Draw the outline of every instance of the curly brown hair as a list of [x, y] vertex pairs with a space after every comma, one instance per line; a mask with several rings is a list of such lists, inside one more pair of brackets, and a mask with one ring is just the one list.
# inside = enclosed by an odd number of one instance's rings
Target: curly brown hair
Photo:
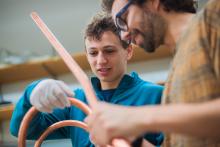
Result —
[[111, 32], [116, 35], [119, 39], [122, 46], [122, 47], [126, 49], [129, 45], [129, 44], [124, 41], [120, 39], [119, 31], [115, 25], [113, 20], [111, 16], [108, 14], [103, 12], [99, 12], [101, 13], [96, 14], [92, 19], [90, 23], [86, 26], [84, 33], [84, 39], [85, 41], [88, 37], [93, 39], [96, 40], [100, 40], [104, 32], [110, 31]]
[[[181, 12], [196, 13], [195, 2], [197, 1], [193, 0], [160, 0], [160, 2], [164, 7], [165, 11], [169, 12], [170, 11]], [[114, 0], [102, 0], [102, 1], [101, 5], [103, 10], [108, 13], [111, 13], [111, 11]], [[134, 3], [140, 6], [141, 6], [148, 0], [132, 0]]]

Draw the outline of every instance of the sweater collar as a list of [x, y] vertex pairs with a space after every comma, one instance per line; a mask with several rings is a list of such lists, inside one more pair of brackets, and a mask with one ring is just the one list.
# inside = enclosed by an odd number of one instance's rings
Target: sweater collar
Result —
[[[136, 83], [141, 81], [141, 80], [136, 72], [131, 72], [130, 75], [126, 74], [124, 75], [119, 84], [117, 88], [116, 89], [116, 93], [117, 91], [120, 92], [130, 88], [131, 87], [133, 87]], [[101, 91], [101, 87], [100, 80], [96, 77], [92, 77], [91, 80], [93, 87], [97, 94], [98, 93]]]

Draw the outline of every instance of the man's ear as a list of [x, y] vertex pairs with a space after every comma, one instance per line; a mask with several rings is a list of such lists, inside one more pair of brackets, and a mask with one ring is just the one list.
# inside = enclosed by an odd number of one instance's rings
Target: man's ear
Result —
[[133, 54], [133, 49], [132, 45], [129, 45], [126, 50], [127, 50], [127, 54], [128, 52], [127, 56], [127, 60], [130, 60], [132, 58]]

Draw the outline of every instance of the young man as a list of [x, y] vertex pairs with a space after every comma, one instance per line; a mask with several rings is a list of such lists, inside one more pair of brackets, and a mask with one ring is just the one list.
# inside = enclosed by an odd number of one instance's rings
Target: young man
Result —
[[[220, 4], [218, 0], [214, 0], [209, 2], [207, 6], [194, 18], [185, 34], [180, 40], [175, 51], [176, 52], [163, 96], [163, 101], [168, 105], [137, 108], [128, 108], [120, 106], [113, 106], [108, 104], [100, 103], [90, 116], [86, 120], [91, 129], [91, 135], [95, 135], [97, 144], [104, 145], [109, 144], [114, 137], [121, 137], [129, 140], [149, 131], [161, 131], [169, 133], [166, 137], [165, 145], [177, 147], [184, 146], [190, 147], [209, 146], [220, 146], [220, 106], [220, 43]], [[183, 7], [188, 1], [168, 0], [107, 0], [110, 3], [106, 3], [118, 28], [122, 30], [121, 34], [121, 38], [125, 40], [132, 40], [132, 42], [142, 47], [147, 51], [153, 51], [161, 43], [157, 43], [161, 35], [157, 35], [153, 37], [153, 42], [149, 44], [153, 47], [148, 47], [148, 45], [150, 38], [146, 38], [147, 36], [146, 32], [150, 33], [153, 26], [161, 17], [166, 23], [159, 24], [161, 27], [166, 26], [166, 31], [156, 30], [151, 34], [159, 34], [165, 32], [164, 39], [164, 43], [168, 45], [172, 43], [172, 39], [177, 37], [172, 32], [181, 32], [182, 20], [179, 16], [183, 16], [188, 14], [182, 12], [183, 8], [190, 9], [191, 7]], [[100, 129], [96, 130], [97, 126], [100, 126], [101, 122], [106, 124], [105, 127], [99, 127]], [[125, 123], [122, 122], [128, 115], [130, 119]], [[115, 119], [109, 119], [110, 114]], [[156, 16], [151, 18], [150, 16]]]
[[[87, 27], [85, 33], [85, 49], [87, 58], [93, 72], [97, 77], [92, 78], [91, 81], [97, 97], [101, 101], [122, 105], [130, 106], [153, 105], [161, 103], [161, 98], [163, 87], [141, 80], [135, 72], [130, 75], [126, 75], [127, 66], [127, 62], [132, 56], [133, 50], [128, 44], [120, 40], [117, 29], [111, 17], [100, 14], [93, 18], [92, 22]], [[70, 119], [83, 121], [86, 116], [82, 111], [74, 107], [69, 107], [70, 105], [67, 96], [74, 97], [86, 103], [87, 103], [84, 91], [81, 89], [77, 89], [72, 92], [65, 83], [56, 80], [48, 79], [34, 82], [27, 87], [23, 95], [19, 101], [14, 111], [11, 121], [10, 130], [13, 135], [17, 136], [20, 124], [23, 117], [33, 104], [41, 112], [35, 117], [30, 125], [31, 127], [28, 131], [27, 139], [36, 139], [47, 127], [56, 122]], [[88, 133], [80, 128], [72, 127], [66, 127], [58, 130], [49, 135], [47, 139], [52, 139], [71, 138], [73, 146], [83, 147], [94, 146], [90, 141]], [[163, 135], [160, 133], [150, 133], [143, 136], [136, 142], [134, 142], [134, 146], [141, 143], [143, 137], [153, 144], [156, 145], [160, 145], [163, 140]], [[124, 124], [130, 118], [126, 118]], [[150, 97], [145, 98], [145, 94]], [[63, 108], [61, 109], [53, 109], [55, 108]], [[50, 112], [48, 113], [42, 113], [44, 112]], [[144, 143], [148, 143], [145, 140]]]

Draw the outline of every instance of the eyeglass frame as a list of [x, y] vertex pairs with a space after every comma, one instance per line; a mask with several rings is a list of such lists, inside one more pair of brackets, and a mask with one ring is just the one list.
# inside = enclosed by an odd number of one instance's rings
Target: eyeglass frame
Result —
[[[127, 4], [116, 14], [116, 22], [115, 20], [116, 27], [117, 27], [119, 31], [125, 31], [123, 32], [128, 31], [128, 26], [125, 20], [120, 17], [126, 12], [129, 7], [133, 2], [133, 0], [129, 0]], [[121, 27], [118, 23], [118, 20], [122, 21], [122, 23], [123, 21], [126, 26], [126, 29]]]

